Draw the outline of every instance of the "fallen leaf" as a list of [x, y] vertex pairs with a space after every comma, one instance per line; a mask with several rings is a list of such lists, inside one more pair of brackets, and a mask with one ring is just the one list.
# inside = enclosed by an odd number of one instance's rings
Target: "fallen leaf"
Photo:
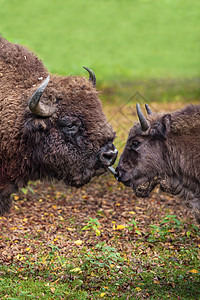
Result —
[[98, 229], [95, 230], [96, 236], [101, 236], [101, 231]]
[[70, 231], [74, 231], [74, 229], [72, 228], [66, 227], [66, 229]]
[[100, 296], [102, 298], [107, 294], [105, 293], [101, 293]]
[[121, 230], [127, 227], [123, 225], [117, 225], [116, 229], [114, 230]]
[[73, 242], [77, 245], [82, 245], [83, 243], [83, 241], [81, 240], [77, 240]]
[[189, 272], [193, 273], [197, 273], [199, 272], [195, 269], [190, 270]]
[[75, 273], [82, 273], [82, 272], [81, 268], [77, 267], [78, 268], [71, 269], [70, 272]]

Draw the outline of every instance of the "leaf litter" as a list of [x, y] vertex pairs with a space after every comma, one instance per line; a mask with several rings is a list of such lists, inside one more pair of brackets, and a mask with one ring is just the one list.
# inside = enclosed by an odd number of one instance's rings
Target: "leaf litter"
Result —
[[[131, 189], [125, 187], [114, 179], [110, 173], [98, 178], [93, 179], [91, 183], [79, 189], [67, 188], [62, 184], [32, 183], [26, 193], [20, 191], [13, 196], [13, 206], [10, 214], [0, 217], [1, 232], [0, 237], [0, 265], [10, 267], [10, 272], [22, 272], [22, 278], [26, 278], [27, 274], [23, 275], [24, 268], [31, 266], [41, 272], [52, 263], [51, 274], [49, 280], [53, 282], [65, 280], [71, 278], [83, 284], [84, 279], [87, 284], [84, 289], [92, 293], [95, 285], [100, 297], [112, 296], [107, 290], [103, 292], [99, 286], [103, 279], [95, 275], [98, 269], [104, 268], [108, 282], [112, 280], [111, 274], [115, 274], [115, 280], [119, 282], [125, 267], [133, 271], [140, 280], [141, 285], [133, 285], [132, 281], [116, 286], [118, 298], [122, 292], [131, 289], [141, 298], [148, 298], [148, 292], [142, 286], [146, 272], [152, 275], [152, 284], [159, 286], [166, 285], [167, 279], [154, 272], [154, 268], [163, 267], [167, 263], [161, 259], [158, 246], [169, 251], [169, 265], [176, 264], [176, 268], [180, 270], [186, 267], [188, 276], [199, 276], [200, 271], [197, 267], [191, 266], [186, 256], [184, 263], [178, 256], [179, 251], [196, 247], [199, 251], [200, 240], [199, 229], [191, 212], [177, 198], [164, 194], [157, 189], [147, 198], [137, 198]], [[65, 274], [67, 258], [71, 261], [69, 275]], [[93, 272], [87, 275], [83, 272], [90, 266]], [[54, 286], [50, 286], [51, 293], [55, 292]], [[12, 269], [13, 263], [19, 269]], [[174, 283], [171, 279], [170, 284], [173, 289]], [[120, 254], [123, 259], [123, 263], [119, 258]], [[79, 264], [72, 261], [76, 258]], [[80, 279], [76, 276], [86, 276]], [[61, 258], [66, 257], [64, 262]]]

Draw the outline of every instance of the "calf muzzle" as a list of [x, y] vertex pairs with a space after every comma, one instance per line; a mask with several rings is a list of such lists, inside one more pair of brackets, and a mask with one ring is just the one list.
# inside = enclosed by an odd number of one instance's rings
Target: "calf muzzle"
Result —
[[116, 179], [120, 182], [121, 182], [126, 186], [130, 187], [131, 185], [131, 179], [128, 173], [129, 172], [126, 172], [120, 168], [118, 166], [115, 171], [115, 174], [114, 175]]

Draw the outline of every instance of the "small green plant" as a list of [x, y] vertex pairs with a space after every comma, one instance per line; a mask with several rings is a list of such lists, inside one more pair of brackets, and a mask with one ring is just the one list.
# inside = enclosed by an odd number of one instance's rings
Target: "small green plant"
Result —
[[124, 259], [116, 249], [105, 244], [105, 242], [103, 242], [97, 244], [92, 251], [88, 251], [84, 256], [83, 260], [85, 261], [83, 265], [84, 267], [89, 268], [109, 268], [112, 266], [117, 266], [115, 265], [121, 263], [125, 260]]
[[82, 230], [90, 230], [95, 231], [96, 236], [100, 236], [101, 234], [101, 232], [99, 228], [100, 226], [100, 224], [97, 218], [93, 218], [89, 217], [90, 220], [88, 221], [87, 225], [82, 228]]
[[167, 227], [171, 229], [173, 227], [179, 229], [180, 229], [180, 227], [182, 223], [180, 220], [178, 220], [176, 215], [168, 215], [161, 221], [161, 225], [164, 224], [166, 224], [166, 228]]
[[160, 223], [160, 225], [155, 225], [155, 224], [150, 226], [151, 228], [150, 234], [148, 240], [150, 242], [154, 241], [158, 238], [163, 241], [164, 240], [165, 240], [172, 230], [176, 230], [177, 231], [181, 229], [182, 222], [181, 221], [177, 219], [176, 215], [167, 215], [167, 216], [163, 218], [163, 219]]
[[32, 194], [36, 194], [35, 193], [31, 186], [29, 185], [34, 183], [30, 182], [29, 182], [27, 186], [28, 187], [24, 187], [19, 190], [21, 190], [23, 194], [27, 195], [27, 194], [29, 190]]
[[137, 233], [139, 235], [141, 235], [141, 231], [139, 230], [137, 224], [139, 223], [134, 219], [132, 219], [132, 221], [128, 223], [127, 229], [130, 231], [133, 231], [134, 229], [135, 233]]
[[193, 224], [189, 224], [189, 229], [186, 233], [187, 237], [194, 235], [196, 235], [200, 236], [200, 232], [198, 228], [199, 227]]

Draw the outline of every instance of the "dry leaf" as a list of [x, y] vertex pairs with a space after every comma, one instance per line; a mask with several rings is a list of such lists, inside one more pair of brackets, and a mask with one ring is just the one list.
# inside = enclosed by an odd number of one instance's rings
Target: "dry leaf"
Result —
[[100, 296], [102, 298], [107, 294], [105, 293], [101, 293]]
[[138, 292], [142, 290], [140, 287], [136, 287], [135, 290]]
[[75, 273], [82, 273], [82, 272], [81, 268], [73, 268], [75, 269], [71, 269], [70, 272]]
[[83, 243], [83, 241], [81, 240], [77, 240], [73, 242], [77, 245], [82, 245]]
[[116, 230], [121, 230], [127, 227], [123, 225], [117, 225]]
[[193, 273], [197, 273], [199, 272], [195, 269], [190, 270], [189, 272]]

